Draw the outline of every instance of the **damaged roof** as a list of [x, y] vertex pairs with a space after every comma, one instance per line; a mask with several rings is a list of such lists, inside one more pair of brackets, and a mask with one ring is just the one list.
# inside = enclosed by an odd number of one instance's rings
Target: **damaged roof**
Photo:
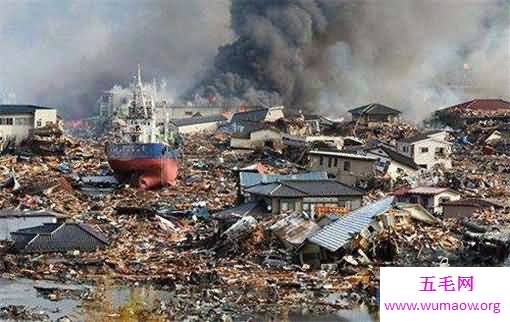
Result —
[[1, 210], [0, 211], [0, 218], [10, 218], [17, 217], [15, 218], [30, 217], [65, 217], [64, 215], [48, 210], [24, 210], [24, 211], [16, 209], [3, 209]]
[[311, 155], [328, 156], [332, 156], [341, 158], [358, 160], [369, 161], [375, 161], [378, 159], [377, 158], [365, 155], [353, 153], [338, 152], [332, 151], [311, 151], [307, 153]]
[[374, 218], [388, 211], [393, 207], [394, 197], [388, 197], [378, 201], [357, 209], [353, 211], [324, 227], [307, 239], [311, 242], [327, 249], [333, 253], [342, 247], [355, 235], [359, 233], [371, 223]]
[[491, 111], [510, 110], [510, 102], [500, 99], [473, 99], [473, 100], [462, 103], [445, 108], [444, 110], [464, 110], [469, 111], [467, 110], [476, 111]]
[[259, 109], [248, 111], [234, 113], [232, 117], [231, 122], [232, 123], [240, 121], [244, 121], [259, 122], [264, 121], [269, 110], [270, 109], [264, 108], [263, 109]]
[[376, 114], [381, 115], [396, 115], [401, 114], [401, 111], [395, 109], [378, 103], [373, 103], [349, 110], [348, 112], [354, 115], [372, 115]]
[[274, 224], [269, 228], [279, 239], [293, 246], [300, 246], [307, 238], [307, 237], [316, 232], [320, 229], [319, 225], [305, 215], [300, 213], [294, 213], [280, 220]]
[[414, 143], [425, 140], [430, 139], [431, 136], [445, 131], [443, 130], [431, 130], [421, 133], [417, 134], [413, 136], [400, 140], [400, 142], [409, 143]]
[[443, 203], [443, 205], [450, 206], [462, 206], [471, 207], [488, 208], [492, 207], [499, 208], [504, 208], [504, 205], [496, 201], [491, 200], [487, 199], [475, 198], [468, 198], [459, 200], [453, 201], [451, 201]]
[[182, 126], [193, 125], [207, 123], [218, 122], [222, 122], [227, 120], [224, 115], [218, 114], [220, 115], [200, 116], [185, 118], [175, 119], [170, 122], [172, 123], [179, 127]]
[[449, 188], [441, 187], [420, 186], [422, 187], [418, 187], [410, 189], [405, 189], [399, 190], [394, 192], [393, 195], [401, 196], [406, 195], [434, 195], [446, 192], [459, 193]]
[[380, 146], [379, 148], [383, 150], [388, 156], [391, 160], [392, 160], [415, 170], [419, 170], [420, 168], [413, 159], [396, 151], [396, 150], [389, 148], [385, 146]]
[[349, 186], [334, 180], [326, 179], [320, 180], [302, 180], [284, 181], [266, 184], [264, 183], [259, 184], [246, 189], [245, 191], [253, 194], [274, 197], [291, 197], [324, 196], [361, 196], [365, 195], [365, 192]]

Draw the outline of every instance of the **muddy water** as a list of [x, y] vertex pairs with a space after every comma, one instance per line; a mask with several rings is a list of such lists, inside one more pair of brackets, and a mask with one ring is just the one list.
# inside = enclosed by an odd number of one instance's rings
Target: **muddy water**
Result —
[[[55, 287], [62, 286], [83, 289], [92, 287], [85, 285], [73, 285], [58, 283], [47, 281], [35, 281], [24, 279], [9, 280], [0, 278], [0, 307], [8, 305], [22, 305], [44, 311], [53, 321], [61, 317], [65, 316], [69, 317], [72, 321], [95, 321], [104, 320], [112, 312], [116, 312], [118, 308], [127, 305], [132, 302], [134, 297], [143, 298], [145, 303], [153, 303], [157, 301], [161, 301], [170, 302], [172, 294], [168, 292], [144, 288], [122, 287], [111, 287], [107, 293], [106, 299], [102, 301], [101, 306], [93, 306], [83, 305], [82, 301], [71, 299], [63, 299], [59, 301], [51, 301], [39, 295], [33, 286]], [[331, 321], [346, 322], [378, 322], [378, 319], [372, 316], [364, 309], [340, 311], [334, 315], [320, 316], [313, 316], [293, 314], [288, 315], [284, 320], [295, 322], [327, 322]], [[251, 321], [277, 321], [282, 319], [261, 316], [257, 316]]]

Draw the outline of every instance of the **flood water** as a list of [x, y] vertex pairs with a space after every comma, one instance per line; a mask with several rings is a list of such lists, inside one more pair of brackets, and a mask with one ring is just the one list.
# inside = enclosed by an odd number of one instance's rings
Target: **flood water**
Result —
[[[33, 286], [46, 287], [61, 287], [77, 289], [93, 288], [87, 285], [72, 285], [47, 281], [35, 281], [27, 279], [20, 279], [12, 280], [0, 278], [0, 307], [11, 305], [21, 305], [43, 311], [54, 321], [59, 318], [65, 316], [69, 317], [72, 321], [96, 321], [103, 320], [118, 308], [128, 304], [135, 297], [142, 298], [145, 303], [152, 303], [158, 301], [171, 302], [172, 295], [170, 292], [154, 290], [141, 287], [137, 288], [122, 286], [116, 286], [109, 289], [105, 298], [102, 298], [99, 306], [85, 306], [81, 300], [73, 299], [64, 299], [57, 301], [52, 301], [40, 295]], [[378, 319], [373, 317], [364, 309], [350, 310], [340, 311], [333, 315], [321, 316], [312, 316], [296, 314], [289, 314], [285, 320], [295, 322], [327, 322], [331, 321], [346, 322], [378, 322]], [[281, 319], [257, 316], [254, 321], [281, 321]], [[118, 318], [110, 318], [107, 320], [123, 320]], [[0, 321], [9, 321], [5, 320], [0, 319]]]

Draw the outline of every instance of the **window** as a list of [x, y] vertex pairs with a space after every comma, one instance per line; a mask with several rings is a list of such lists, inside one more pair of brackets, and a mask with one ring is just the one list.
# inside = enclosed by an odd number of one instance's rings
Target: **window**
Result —
[[320, 156], [319, 160], [320, 166], [323, 166], [324, 162], [324, 157]]
[[344, 168], [343, 166], [344, 171], [351, 171], [351, 162], [349, 161], [344, 161]]
[[334, 161], [334, 167], [338, 167], [338, 158], [335, 158]]
[[0, 118], [0, 125], [13, 125], [13, 118]]
[[288, 211], [289, 207], [289, 206], [288, 202], [281, 202], [281, 211], [283, 212]]
[[410, 203], [417, 204], [418, 202], [418, 198], [415, 196], [414, 196], [410, 198]]
[[15, 118], [14, 123], [18, 126], [30, 125], [32, 124], [32, 120], [29, 118]]
[[409, 152], [409, 147], [407, 146], [403, 146], [402, 148], [402, 152], [406, 152], [405, 153]]
[[37, 122], [37, 127], [41, 127], [42, 126], [42, 122], [43, 121], [39, 120]]
[[308, 203], [304, 203], [303, 206], [303, 210], [308, 211], [310, 208], [310, 204]]
[[420, 147], [420, 152], [423, 153], [428, 153], [429, 152], [429, 148], [427, 147], [422, 147], [421, 149]]
[[190, 116], [194, 115], [193, 114], [193, 112], [191, 111], [185, 111], [185, 115]]
[[332, 164], [333, 158], [328, 158], [328, 167], [331, 168], [332, 166]]

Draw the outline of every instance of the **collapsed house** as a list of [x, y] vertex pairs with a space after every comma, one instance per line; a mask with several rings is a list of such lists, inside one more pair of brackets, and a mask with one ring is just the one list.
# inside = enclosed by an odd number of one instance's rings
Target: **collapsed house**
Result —
[[408, 189], [405, 188], [394, 192], [393, 194], [399, 202], [411, 203], [416, 204], [420, 204], [432, 213], [443, 214], [443, 205], [448, 202], [458, 200], [462, 197], [458, 192], [448, 188], [436, 187], [418, 187], [414, 188]]
[[[365, 262], [371, 262], [363, 250], [368, 247], [369, 243], [373, 238], [377, 238], [378, 234], [396, 225], [418, 221], [430, 225], [438, 224], [438, 220], [419, 204], [399, 204], [394, 197], [387, 197], [355, 210], [343, 216], [327, 214], [319, 223], [320, 229], [308, 235], [305, 241], [299, 249], [299, 259], [302, 264], [309, 264], [317, 268], [324, 263], [338, 263], [348, 255], [356, 251]], [[348, 257], [347, 262], [356, 263], [353, 257]]]
[[354, 186], [361, 180], [375, 175], [375, 164], [377, 158], [360, 154], [330, 151], [310, 151], [308, 154], [308, 168], [311, 170], [317, 170], [326, 171], [330, 176], [335, 178], [339, 181], [348, 185]]
[[475, 213], [486, 210], [500, 210], [505, 208], [505, 206], [499, 202], [493, 200], [478, 198], [468, 198], [452, 201], [446, 202], [442, 204], [444, 218], [464, 218], [473, 216]]
[[510, 122], [510, 102], [500, 99], [475, 99], [470, 101], [465, 102], [442, 109], [435, 112], [435, 116], [437, 119], [445, 124], [454, 128], [463, 128], [468, 125], [482, 121], [489, 122]]

